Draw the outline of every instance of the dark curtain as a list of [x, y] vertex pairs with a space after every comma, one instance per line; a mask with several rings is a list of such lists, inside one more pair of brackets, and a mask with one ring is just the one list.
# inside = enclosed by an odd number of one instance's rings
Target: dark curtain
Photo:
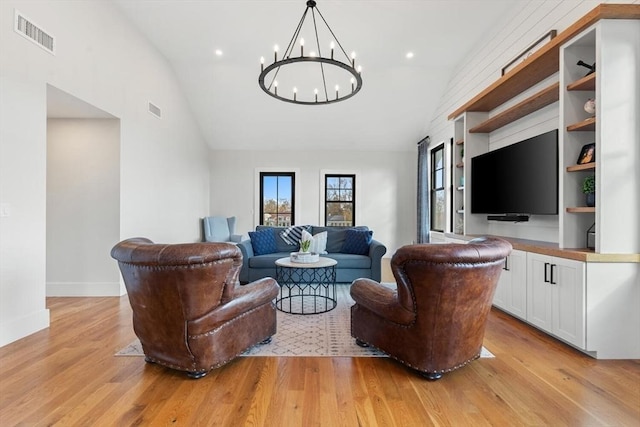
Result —
[[429, 243], [430, 218], [429, 195], [429, 181], [428, 168], [429, 156], [428, 151], [430, 139], [428, 136], [418, 143], [417, 199], [417, 243]]

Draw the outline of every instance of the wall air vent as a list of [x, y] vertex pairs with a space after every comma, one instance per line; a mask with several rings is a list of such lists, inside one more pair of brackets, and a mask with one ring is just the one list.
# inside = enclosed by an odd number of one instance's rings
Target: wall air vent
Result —
[[161, 118], [161, 111], [160, 107], [157, 106], [150, 102], [148, 104], [148, 111], [152, 114], [158, 118]]
[[46, 32], [40, 27], [36, 25], [33, 21], [26, 17], [19, 11], [15, 9], [15, 22], [14, 29], [16, 32], [48, 52], [55, 55], [55, 38]]

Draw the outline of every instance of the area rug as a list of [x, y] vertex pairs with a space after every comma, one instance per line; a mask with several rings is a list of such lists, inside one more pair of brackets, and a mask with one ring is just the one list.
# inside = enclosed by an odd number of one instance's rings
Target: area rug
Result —
[[[288, 314], [277, 311], [277, 332], [269, 344], [255, 346], [246, 351], [242, 356], [274, 356], [279, 357], [294, 356], [317, 357], [387, 357], [384, 353], [372, 348], [363, 348], [355, 344], [355, 340], [350, 335], [350, 308], [354, 303], [349, 293], [350, 285], [337, 285], [337, 308], [325, 313], [312, 315], [300, 315]], [[142, 347], [137, 339], [116, 354], [116, 356], [143, 356]], [[491, 358], [495, 356], [483, 347], [481, 357], [486, 358]]]

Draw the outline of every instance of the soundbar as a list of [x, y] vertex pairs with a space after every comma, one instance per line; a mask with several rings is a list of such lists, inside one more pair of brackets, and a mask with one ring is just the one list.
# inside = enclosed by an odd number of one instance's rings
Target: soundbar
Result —
[[515, 222], [527, 222], [529, 219], [529, 215], [488, 215], [486, 219], [492, 221]]

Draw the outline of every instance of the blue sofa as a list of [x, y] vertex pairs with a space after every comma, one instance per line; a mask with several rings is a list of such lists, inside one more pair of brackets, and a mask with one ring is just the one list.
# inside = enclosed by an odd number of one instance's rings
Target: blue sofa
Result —
[[[376, 240], [372, 240], [369, 245], [368, 255], [358, 255], [341, 252], [348, 229], [368, 230], [366, 226], [350, 227], [328, 226], [330, 227], [311, 226], [310, 234], [314, 235], [327, 230], [327, 242], [326, 249], [328, 253], [320, 256], [332, 258], [337, 261], [336, 270], [336, 283], [349, 283], [358, 278], [368, 278], [381, 282], [381, 260], [386, 251], [386, 247]], [[285, 227], [256, 226], [256, 232], [270, 227], [274, 231], [277, 248], [277, 252], [255, 256], [250, 238], [237, 244], [243, 254], [243, 262], [239, 280], [243, 283], [251, 282], [264, 277], [276, 277], [275, 261], [280, 258], [289, 257], [290, 253], [300, 250], [297, 245], [288, 245], [280, 236], [280, 232], [286, 229]]]

